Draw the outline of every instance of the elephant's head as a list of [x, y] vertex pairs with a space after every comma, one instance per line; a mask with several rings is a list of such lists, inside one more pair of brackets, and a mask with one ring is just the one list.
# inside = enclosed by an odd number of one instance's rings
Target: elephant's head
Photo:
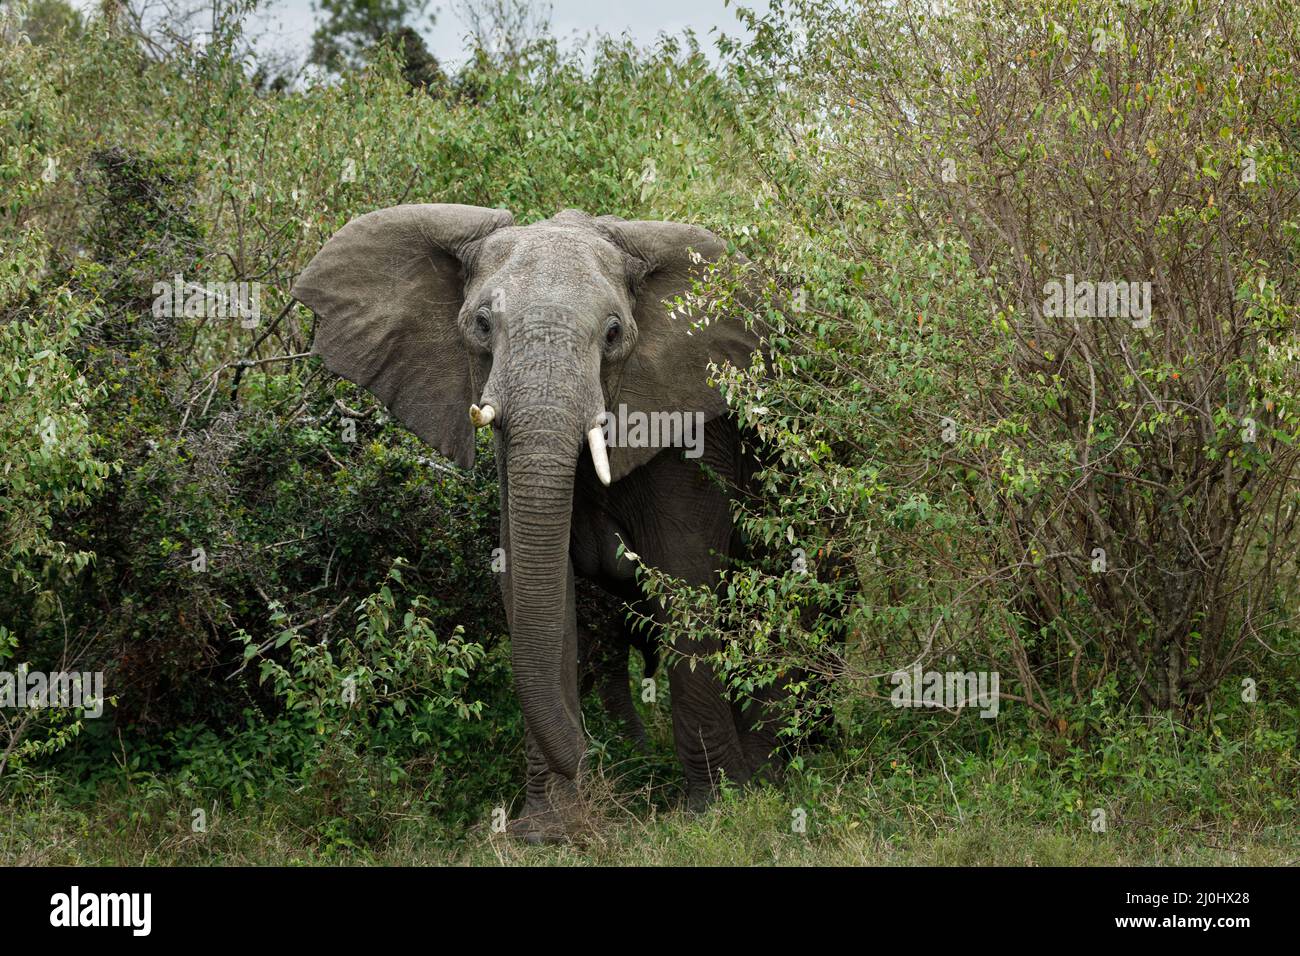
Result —
[[571, 653], [564, 645], [570, 524], [577, 468], [594, 469], [604, 483], [616, 482], [661, 449], [606, 448], [598, 426], [602, 412], [625, 404], [629, 411], [703, 412], [707, 421], [726, 410], [721, 396], [707, 385], [707, 363], [726, 360], [746, 365], [757, 343], [739, 322], [714, 323], [692, 333], [690, 320], [672, 318], [664, 301], [684, 292], [705, 263], [723, 254], [723, 242], [705, 229], [679, 223], [624, 220], [569, 211], [543, 222], [518, 228], [505, 211], [460, 205], [422, 204], [386, 208], [352, 220], [326, 244], [299, 277], [291, 293], [319, 316], [314, 348], [329, 369], [369, 389], [419, 437], [464, 467], [474, 460], [474, 425], [494, 428], [503, 480], [503, 510], [509, 531], [510, 615], [516, 687], [526, 719], [552, 770], [574, 779], [583, 753], [576, 712], [562, 690]]

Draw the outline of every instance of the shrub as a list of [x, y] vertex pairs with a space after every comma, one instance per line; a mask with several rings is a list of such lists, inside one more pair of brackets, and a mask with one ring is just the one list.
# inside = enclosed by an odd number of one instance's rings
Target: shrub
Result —
[[[711, 629], [727, 644], [718, 661], [742, 693], [794, 680], [791, 715], [796, 726], [819, 713], [813, 698], [835, 700], [842, 716], [890, 693], [881, 680], [911, 665], [1002, 673], [1001, 698], [1052, 733], [1087, 733], [1080, 711], [1113, 679], [1120, 700], [1183, 717], [1207, 714], [1220, 685], [1295, 703], [1285, 658], [1296, 650], [1297, 419], [1294, 130], [1298, 98], [1287, 52], [1293, 24], [1283, 3], [1218, 14], [1179, 0], [1134, 5], [1007, 0], [993, 7], [871, 2], [852, 12], [815, 0], [749, 18], [755, 40], [744, 52], [752, 126], [774, 131], [759, 145], [755, 212], [731, 234], [755, 262], [739, 276], [721, 275], [684, 304], [702, 319], [735, 306], [739, 281], [758, 292], [755, 316], [776, 330], [768, 369], [718, 370], [733, 406], [768, 451], [760, 498], [738, 509], [747, 535], [767, 556], [726, 576], [721, 592], [675, 593], [676, 631]], [[1151, 314], [1100, 315], [1056, 308], [1068, 276], [1097, 285], [1119, 279], [1151, 292]], [[853, 637], [838, 645], [841, 615]]]

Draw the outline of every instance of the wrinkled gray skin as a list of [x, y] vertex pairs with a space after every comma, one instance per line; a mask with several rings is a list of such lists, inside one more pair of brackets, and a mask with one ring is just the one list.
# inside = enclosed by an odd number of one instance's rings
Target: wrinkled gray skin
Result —
[[[586, 747], [579, 711], [574, 575], [582, 575], [626, 601], [641, 602], [631, 560], [617, 554], [620, 539], [645, 562], [695, 585], [716, 583], [718, 568], [735, 547], [726, 494], [699, 469], [703, 463], [727, 482], [742, 485], [751, 469], [719, 393], [707, 384], [709, 361], [747, 365], [758, 343], [740, 322], [716, 322], [689, 335], [690, 320], [672, 318], [663, 301], [684, 292], [705, 263], [725, 254], [721, 240], [703, 228], [668, 222], [634, 222], [567, 211], [545, 222], [518, 228], [507, 211], [428, 203], [385, 209], [354, 219], [329, 241], [301, 274], [291, 293], [319, 316], [314, 348], [329, 369], [369, 389], [421, 438], [464, 467], [472, 464], [475, 447], [468, 405], [493, 405], [501, 508], [501, 543], [507, 558], [501, 585], [512, 639], [514, 682], [526, 723], [527, 795], [523, 814], [512, 830], [532, 840], [561, 838], [572, 828]], [[748, 726], [708, 666], [679, 661], [668, 666], [675, 745], [685, 773], [691, 807], [708, 804], [721, 776], [742, 784], [760, 769], [773, 749], [771, 737]], [[687, 460], [679, 449], [608, 449], [612, 483], [605, 488], [596, 476], [584, 436], [599, 414], [624, 404], [632, 411], [703, 412], [707, 420], [703, 459]], [[610, 709], [622, 707], [613, 674], [618, 662], [604, 667]], [[711, 648], [695, 642], [674, 649], [688, 656]], [[621, 331], [609, 340], [610, 317], [617, 317]], [[625, 646], [621, 681], [627, 690]], [[663, 615], [643, 602], [645, 613]]]
[[635, 704], [633, 690], [628, 680], [630, 651], [635, 646], [644, 661], [643, 676], [651, 679], [657, 672], [659, 660], [658, 636], [652, 628], [631, 628], [626, 624], [623, 602], [612, 597], [593, 583], [579, 575], [576, 584], [578, 632], [578, 652], [579, 692], [584, 696], [595, 689], [606, 713], [619, 722], [639, 752], [649, 753], [648, 737]]

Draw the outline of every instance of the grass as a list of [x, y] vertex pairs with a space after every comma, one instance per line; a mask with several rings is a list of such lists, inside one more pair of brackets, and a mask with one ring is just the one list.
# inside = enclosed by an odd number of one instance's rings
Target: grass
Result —
[[[584, 788], [587, 810], [583, 837], [569, 845], [532, 847], [492, 830], [496, 805], [519, 808], [523, 758], [521, 741], [456, 763], [405, 759], [402, 775], [391, 777], [392, 764], [351, 751], [305, 748], [315, 761], [291, 771], [289, 757], [271, 760], [265, 741], [275, 728], [258, 726], [226, 737], [200, 738], [168, 751], [124, 751], [110, 758], [94, 748], [60, 764], [8, 774], [0, 784], [0, 865], [257, 865], [946, 866], [1211, 866], [1300, 864], [1300, 827], [1295, 826], [1300, 768], [1292, 708], [1278, 704], [1218, 720], [1209, 734], [1163, 721], [1115, 717], [1100, 724], [1084, 746], [1007, 727], [994, 736], [978, 723], [962, 738], [956, 731], [892, 738], [876, 733], [870, 746], [844, 742], [800, 757], [779, 786], [727, 791], [709, 811], [692, 815], [681, 809], [681, 779], [664, 713], [647, 714], [652, 752], [639, 755], [598, 712], [591, 713], [593, 771]], [[204, 809], [206, 831], [193, 832], [195, 809]], [[1106, 827], [1093, 832], [1100, 810]]]
[[1055, 821], [1031, 822], [1016, 807], [976, 799], [958, 815], [914, 805], [844, 815], [843, 807], [872, 797], [858, 782], [817, 804], [807, 800], [806, 832], [794, 832], [796, 801], [788, 789], [773, 788], [730, 794], [707, 812], [694, 815], [608, 792], [597, 795], [597, 818], [580, 844], [532, 847], [491, 831], [489, 810], [482, 822], [453, 831], [428, 807], [421, 808], [395, 796], [384, 809], [381, 835], [364, 842], [348, 835], [348, 820], [323, 818], [301, 795], [286, 793], [235, 809], [217, 804], [209, 808], [206, 833], [192, 832], [190, 803], [176, 794], [115, 793], [77, 806], [33, 794], [0, 803], [6, 823], [0, 830], [0, 865], [165, 865], [180, 866], [341, 865], [864, 866], [957, 865], [1101, 866], [1108, 865], [1295, 865], [1300, 862], [1300, 835], [1293, 823], [1120, 822], [1101, 833], [1093, 832], [1085, 815], [1064, 815]]

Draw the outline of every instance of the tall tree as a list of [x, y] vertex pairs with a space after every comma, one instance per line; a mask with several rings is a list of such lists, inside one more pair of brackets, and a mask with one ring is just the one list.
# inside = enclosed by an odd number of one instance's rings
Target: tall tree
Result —
[[514, 63], [529, 46], [549, 34], [553, 7], [548, 3], [540, 3], [535, 0], [451, 0], [450, 9], [465, 25], [477, 50], [495, 63]]
[[309, 61], [334, 72], [361, 66], [378, 44], [391, 41], [402, 54], [405, 62], [403, 73], [412, 87], [437, 87], [445, 83], [445, 75], [413, 23], [426, 16], [430, 26], [435, 18], [427, 13], [429, 0], [315, 0], [314, 10], [322, 19], [314, 32]]

